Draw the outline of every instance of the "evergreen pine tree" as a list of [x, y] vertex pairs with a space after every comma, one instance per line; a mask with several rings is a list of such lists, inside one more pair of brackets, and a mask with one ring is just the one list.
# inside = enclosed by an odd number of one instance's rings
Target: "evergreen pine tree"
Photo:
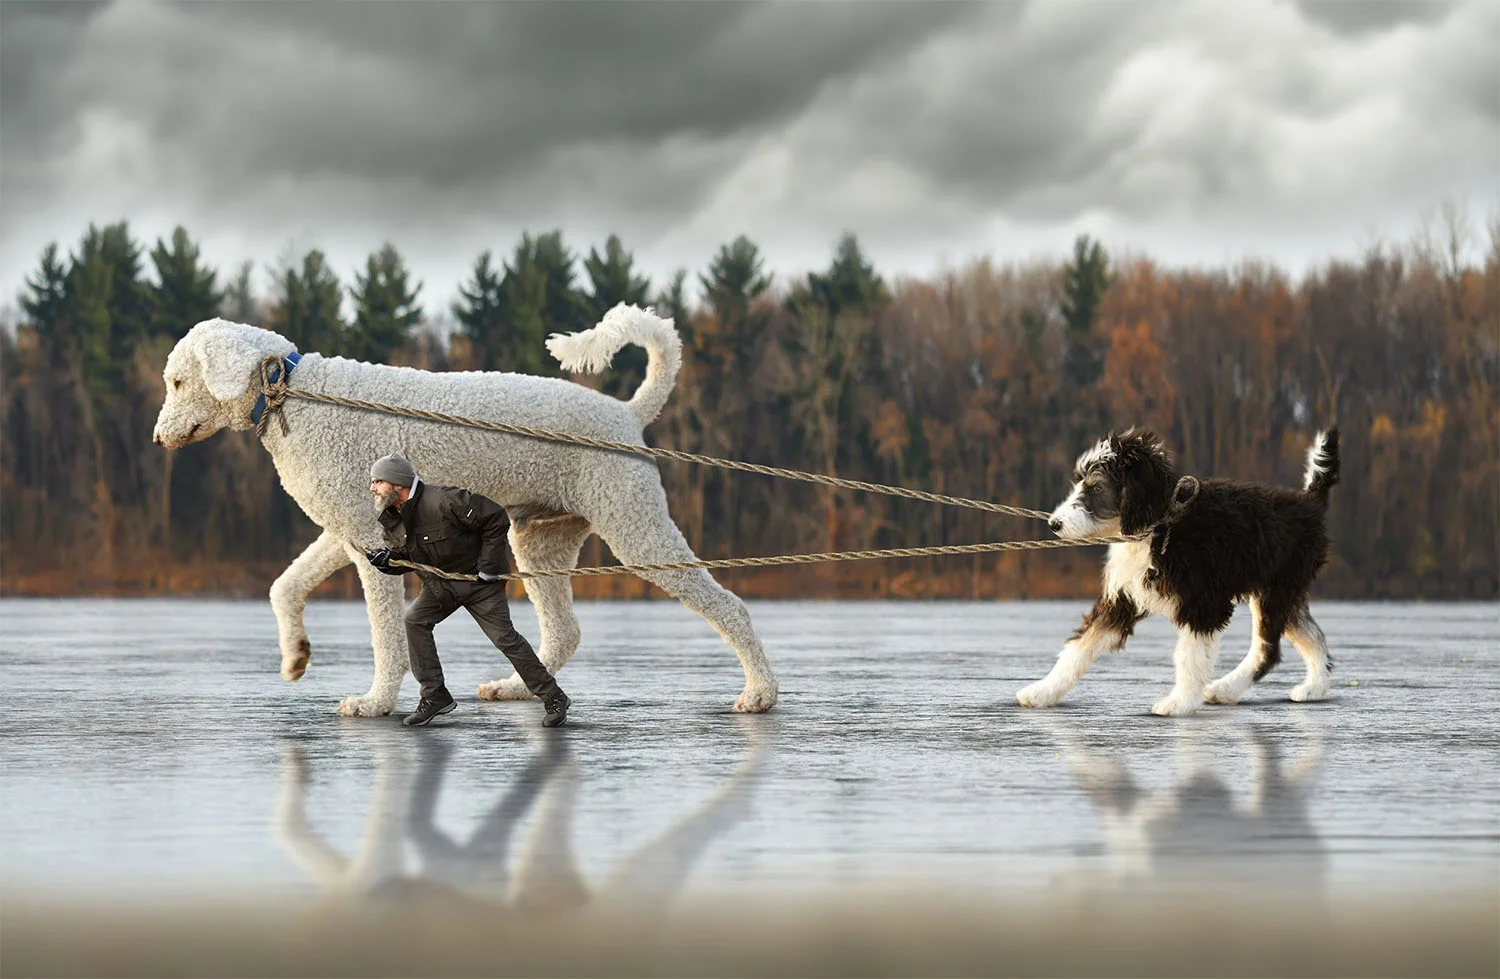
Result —
[[219, 315], [226, 295], [224, 290], [217, 287], [217, 271], [200, 264], [200, 248], [189, 238], [185, 229], [179, 226], [173, 232], [170, 248], [159, 238], [151, 254], [158, 281], [148, 289], [147, 299], [150, 310], [149, 325], [151, 333], [179, 339], [196, 323]]
[[356, 273], [354, 286], [350, 290], [355, 309], [354, 321], [346, 332], [343, 347], [343, 356], [379, 363], [388, 362], [392, 353], [408, 341], [412, 328], [421, 321], [422, 311], [416, 300], [422, 285], [409, 286], [410, 274], [395, 247], [388, 243], [377, 252], [368, 257], [364, 274]]
[[26, 317], [25, 322], [35, 330], [40, 342], [47, 351], [51, 366], [57, 368], [69, 360], [81, 355], [81, 339], [65, 315], [68, 296], [68, 269], [58, 256], [58, 248], [55, 242], [48, 244], [42, 253], [38, 270], [25, 280], [26, 288], [19, 300]]
[[136, 344], [145, 334], [149, 317], [145, 283], [141, 281], [140, 247], [130, 238], [127, 225], [122, 222], [100, 229], [91, 224], [72, 259], [65, 286], [62, 318], [81, 370], [84, 385], [97, 418], [105, 417], [125, 392], [126, 366], [132, 361]]
[[268, 314], [268, 327], [291, 340], [302, 353], [317, 352], [326, 356], [340, 355], [343, 351], [343, 337], [346, 330], [341, 313], [342, 289], [338, 278], [327, 266], [324, 254], [315, 248], [305, 256], [300, 270], [289, 267], [282, 269], [277, 276], [278, 297]]
[[882, 279], [875, 271], [873, 265], [865, 261], [855, 235], [848, 233], [840, 239], [833, 262], [825, 273], [809, 273], [805, 286], [795, 291], [789, 304], [795, 309], [807, 303], [814, 303], [826, 311], [831, 319], [836, 319], [842, 312], [869, 312], [889, 302], [890, 295]]
[[505, 269], [501, 290], [502, 306], [496, 356], [499, 369], [542, 375], [558, 375], [559, 369], [545, 349], [545, 338], [553, 332], [575, 332], [588, 326], [585, 302], [573, 286], [573, 257], [564, 245], [560, 230], [533, 237], [524, 233]]
[[452, 303], [451, 310], [472, 346], [476, 357], [476, 366], [482, 370], [504, 369], [500, 364], [498, 356], [501, 349], [504, 324], [504, 296], [502, 275], [492, 264], [492, 253], [486, 249], [475, 262], [471, 280], [459, 285], [459, 300]]
[[[607, 240], [603, 256], [592, 248], [584, 264], [589, 281], [589, 290], [585, 296], [589, 319], [596, 323], [610, 310], [621, 302], [642, 306], [649, 303], [650, 282], [648, 277], [634, 275], [633, 270], [633, 256], [623, 248], [618, 236], [611, 234]], [[649, 355], [644, 349], [632, 344], [623, 348], [614, 358], [611, 371], [605, 377], [603, 390], [616, 396], [629, 396], [644, 378]]]
[[1080, 235], [1075, 241], [1073, 260], [1065, 266], [1061, 311], [1066, 327], [1066, 343], [1065, 370], [1071, 380], [1080, 387], [1090, 387], [1098, 381], [1103, 369], [1102, 341], [1093, 331], [1103, 296], [1113, 282], [1107, 254], [1098, 242], [1090, 240], [1087, 235]]
[[682, 337], [685, 347], [690, 350], [695, 346], [695, 336], [691, 311], [688, 305], [685, 289], [686, 270], [680, 268], [659, 293], [654, 301], [658, 313], [665, 318], [672, 319], [677, 330]]
[[764, 260], [760, 255], [758, 247], [742, 234], [728, 245], [721, 246], [707, 273], [699, 277], [708, 302], [715, 315], [723, 325], [744, 323], [752, 302], [770, 288], [771, 276], [763, 273]]
[[624, 249], [618, 236], [611, 234], [607, 240], [603, 256], [593, 248], [583, 264], [590, 283], [586, 298], [590, 319], [596, 322], [621, 302], [643, 306], [649, 302], [650, 282], [648, 277], [635, 275], [633, 271], [633, 255]]
[[247, 259], [240, 266], [235, 275], [227, 285], [220, 315], [234, 322], [260, 326], [262, 315], [260, 304], [253, 292], [253, 262]]

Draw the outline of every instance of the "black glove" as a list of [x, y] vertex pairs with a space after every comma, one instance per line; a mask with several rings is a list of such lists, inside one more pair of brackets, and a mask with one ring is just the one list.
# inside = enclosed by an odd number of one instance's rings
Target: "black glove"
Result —
[[375, 568], [384, 573], [398, 576], [404, 574], [406, 569], [398, 567], [392, 567], [389, 562], [392, 556], [390, 548], [382, 548], [380, 549], [366, 551], [366, 557]]

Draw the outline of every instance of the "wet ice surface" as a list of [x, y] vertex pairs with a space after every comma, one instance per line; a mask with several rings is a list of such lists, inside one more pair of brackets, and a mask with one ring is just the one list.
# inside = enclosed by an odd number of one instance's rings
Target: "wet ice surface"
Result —
[[[477, 703], [474, 686], [510, 672], [463, 612], [438, 628], [438, 644], [459, 710], [427, 730], [398, 726], [417, 694], [409, 678], [394, 718], [338, 718], [338, 698], [366, 691], [372, 673], [362, 604], [315, 602], [307, 611], [314, 661], [301, 683], [279, 680], [274, 620], [266, 602], [51, 600], [0, 601], [6, 710], [0, 716], [0, 870], [6, 890], [84, 891], [98, 898], [246, 886], [298, 893], [377, 890], [396, 878], [433, 880], [485, 897], [515, 900], [539, 893], [668, 901], [692, 892], [949, 880], [1013, 892], [1203, 881], [1346, 893], [1500, 886], [1500, 616], [1495, 605], [1315, 604], [1336, 660], [1334, 697], [1326, 704], [1298, 705], [1285, 699], [1303, 671], [1295, 653], [1238, 707], [1208, 706], [1192, 719], [1153, 718], [1148, 706], [1171, 685], [1171, 629], [1160, 619], [1144, 622], [1125, 654], [1104, 658], [1060, 709], [1021, 710], [1013, 692], [1044, 674], [1087, 603], [752, 603], [752, 614], [782, 681], [781, 705], [760, 718], [727, 711], [743, 681], [737, 662], [708, 626], [676, 603], [581, 603], [584, 647], [560, 677], [576, 703], [566, 729], [543, 731], [538, 703]], [[1248, 617], [1241, 609], [1221, 654], [1221, 674], [1248, 648]], [[516, 602], [516, 624], [535, 640], [532, 606]]]

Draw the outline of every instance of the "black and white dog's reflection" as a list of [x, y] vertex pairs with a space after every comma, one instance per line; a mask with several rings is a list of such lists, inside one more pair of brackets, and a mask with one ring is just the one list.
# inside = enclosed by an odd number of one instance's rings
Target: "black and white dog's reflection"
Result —
[[[1254, 723], [1241, 728], [1239, 737], [1207, 742], [1195, 735], [1182, 737], [1177, 743], [1175, 772], [1169, 784], [1147, 789], [1134, 777], [1125, 760], [1129, 753], [1087, 740], [1072, 722], [1059, 716], [1050, 727], [1067, 770], [1095, 807], [1103, 830], [1102, 876], [1109, 885], [1215, 883], [1271, 890], [1320, 890], [1327, 874], [1328, 852], [1309, 811], [1310, 790], [1322, 759], [1322, 733], [1315, 725], [1291, 732], [1304, 742], [1290, 761], [1277, 735]], [[1242, 789], [1231, 788], [1234, 774], [1249, 760], [1249, 783]]]
[[[579, 870], [573, 848], [575, 806], [581, 779], [578, 761], [564, 738], [537, 737], [530, 755], [465, 841], [458, 841], [438, 826], [435, 816], [453, 755], [459, 750], [438, 737], [412, 738], [408, 732], [374, 731], [375, 772], [362, 841], [352, 856], [346, 856], [311, 828], [306, 811], [311, 767], [307, 753], [294, 745], [284, 748], [280, 796], [273, 820], [277, 840], [321, 886], [327, 897], [387, 901], [448, 899], [502, 906], [517, 912], [544, 914], [581, 908], [627, 906], [635, 913], [665, 910], [711, 843], [744, 817], [765, 750], [759, 729], [748, 724], [745, 748], [735, 768], [703, 803], [620, 861], [603, 881], [592, 887]], [[421, 871], [408, 874], [405, 847], [409, 840], [419, 860]]]

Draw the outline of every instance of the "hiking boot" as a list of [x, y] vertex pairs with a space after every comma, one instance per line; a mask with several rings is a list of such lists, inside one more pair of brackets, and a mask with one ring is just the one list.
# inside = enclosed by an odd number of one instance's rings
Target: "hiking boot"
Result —
[[545, 701], [545, 715], [541, 725], [548, 728], [560, 726], [566, 721], [567, 712], [571, 702], [570, 698], [559, 689]]
[[425, 726], [437, 716], [451, 712], [455, 708], [456, 703], [450, 694], [445, 690], [435, 699], [422, 698], [416, 710], [404, 718], [402, 722], [403, 726]]

